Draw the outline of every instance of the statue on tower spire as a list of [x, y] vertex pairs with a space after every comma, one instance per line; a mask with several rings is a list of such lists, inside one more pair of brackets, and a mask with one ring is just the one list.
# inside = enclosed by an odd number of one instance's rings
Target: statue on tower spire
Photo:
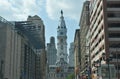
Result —
[[58, 28], [61, 28], [59, 27], [64, 28], [62, 27], [66, 28], [66, 25], [64, 20], [63, 11], [61, 9], [61, 14], [59, 23]]
[[61, 9], [61, 15], [63, 15], [63, 11]]

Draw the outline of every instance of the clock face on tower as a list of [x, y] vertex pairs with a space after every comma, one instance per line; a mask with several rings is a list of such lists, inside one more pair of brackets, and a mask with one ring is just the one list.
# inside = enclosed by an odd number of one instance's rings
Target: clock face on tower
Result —
[[63, 35], [63, 32], [60, 32], [60, 35]]

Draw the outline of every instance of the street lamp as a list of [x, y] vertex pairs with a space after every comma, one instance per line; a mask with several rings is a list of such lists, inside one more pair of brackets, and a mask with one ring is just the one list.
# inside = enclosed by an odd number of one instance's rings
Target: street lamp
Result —
[[108, 56], [107, 58], [105, 53], [102, 54], [103, 60], [105, 60], [106, 61], [108, 65], [108, 69], [109, 79], [111, 79], [110, 74], [110, 65], [109, 67], [110, 61], [111, 61], [113, 56], [110, 54], [109, 53], [109, 58]]

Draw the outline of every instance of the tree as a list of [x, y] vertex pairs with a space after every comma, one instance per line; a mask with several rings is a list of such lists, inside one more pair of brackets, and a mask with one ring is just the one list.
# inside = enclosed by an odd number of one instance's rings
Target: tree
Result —
[[75, 78], [75, 74], [73, 73], [71, 74], [69, 74], [66, 79], [74, 79]]

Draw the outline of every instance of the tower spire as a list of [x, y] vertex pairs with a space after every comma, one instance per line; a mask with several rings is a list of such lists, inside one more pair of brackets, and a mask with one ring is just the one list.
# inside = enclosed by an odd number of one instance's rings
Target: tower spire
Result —
[[61, 9], [61, 15], [63, 15], [63, 11]]
[[57, 47], [57, 60], [56, 64], [58, 64], [62, 58], [66, 63], [67, 61], [67, 55], [68, 57], [67, 50], [67, 30], [64, 18], [62, 9], [61, 12], [61, 14], [59, 24], [57, 30], [57, 38], [58, 42]]
[[61, 10], [61, 14], [59, 23], [58, 28], [66, 28], [66, 24], [65, 23], [63, 14], [63, 10]]

